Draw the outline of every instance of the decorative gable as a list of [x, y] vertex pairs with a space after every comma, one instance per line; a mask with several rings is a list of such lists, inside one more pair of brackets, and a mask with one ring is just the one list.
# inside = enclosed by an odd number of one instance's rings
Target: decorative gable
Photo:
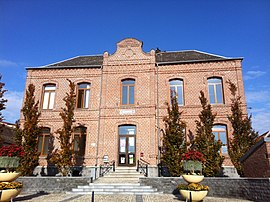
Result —
[[136, 39], [132, 38], [127, 38], [117, 43], [117, 49], [115, 53], [111, 55], [107, 52], [104, 53], [104, 65], [117, 65], [136, 64], [144, 64], [155, 63], [155, 51], [151, 49], [150, 53], [145, 53], [142, 49], [142, 42]]

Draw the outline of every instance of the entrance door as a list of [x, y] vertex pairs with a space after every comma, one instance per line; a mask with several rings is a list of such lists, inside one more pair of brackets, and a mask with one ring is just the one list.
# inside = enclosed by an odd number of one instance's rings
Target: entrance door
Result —
[[122, 126], [119, 126], [119, 146], [118, 165], [121, 166], [135, 166], [136, 164], [135, 154], [136, 150], [136, 140], [135, 142], [136, 134], [136, 126], [130, 125], [126, 125]]

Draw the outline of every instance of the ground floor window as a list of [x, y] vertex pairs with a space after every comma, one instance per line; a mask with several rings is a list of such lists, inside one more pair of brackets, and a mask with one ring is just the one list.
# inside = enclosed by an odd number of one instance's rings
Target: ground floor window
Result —
[[41, 131], [40, 135], [38, 137], [38, 153], [39, 151], [41, 156], [45, 156], [48, 155], [49, 145], [50, 132], [50, 128], [42, 128]]
[[226, 125], [214, 125], [212, 130], [216, 140], [220, 140], [222, 142], [222, 146], [220, 150], [220, 153], [223, 154], [227, 155], [228, 154], [227, 139], [227, 129]]
[[83, 156], [85, 155], [86, 138], [86, 127], [78, 127], [74, 130], [73, 139], [73, 149], [76, 155]]

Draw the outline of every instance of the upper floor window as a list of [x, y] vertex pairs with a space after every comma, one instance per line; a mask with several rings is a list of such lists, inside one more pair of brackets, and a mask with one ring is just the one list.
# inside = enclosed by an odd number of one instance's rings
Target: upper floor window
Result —
[[208, 79], [208, 90], [209, 94], [210, 104], [222, 104], [223, 102], [223, 96], [222, 79], [220, 78], [212, 78]]
[[131, 79], [126, 79], [128, 80], [122, 80], [121, 87], [122, 91], [121, 92], [121, 105], [134, 105], [135, 101], [135, 80]]
[[171, 95], [170, 97], [172, 98], [176, 96], [178, 104], [179, 105], [184, 105], [183, 90], [183, 80], [177, 79], [173, 79], [175, 80], [170, 80], [170, 95]]
[[220, 154], [228, 154], [227, 141], [227, 130], [226, 125], [214, 125], [212, 129], [213, 134], [215, 135], [215, 139], [218, 140], [220, 140], [222, 142], [222, 146], [220, 150]]
[[80, 83], [79, 85], [78, 83], [77, 104], [77, 108], [87, 108], [89, 107], [90, 95], [90, 83]]
[[43, 128], [42, 127], [41, 132], [38, 137], [38, 153], [39, 151], [41, 156], [45, 156], [48, 155], [49, 147], [50, 132], [50, 128]]
[[45, 109], [53, 109], [54, 105], [55, 95], [56, 85], [54, 84], [47, 84], [45, 85], [44, 86], [43, 99], [43, 103], [42, 108]]
[[73, 145], [73, 149], [76, 155], [83, 156], [85, 155], [86, 138], [86, 127], [79, 127], [75, 128], [73, 135], [73, 141], [74, 139]]

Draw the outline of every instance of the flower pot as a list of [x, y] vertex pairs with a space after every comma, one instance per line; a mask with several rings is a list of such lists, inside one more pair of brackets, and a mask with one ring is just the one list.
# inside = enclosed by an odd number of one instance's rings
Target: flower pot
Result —
[[10, 201], [10, 200], [15, 198], [21, 191], [21, 189], [9, 189], [5, 190], [0, 190], [1, 193], [0, 193], [1, 199], [0, 197], [0, 202]]
[[200, 183], [204, 178], [204, 176], [202, 175], [182, 175], [183, 178], [186, 182], [191, 183]]
[[190, 192], [191, 194], [192, 202], [200, 201], [204, 199], [208, 193], [208, 191], [197, 191], [183, 190], [179, 190], [181, 195], [183, 198], [188, 200], [189, 202], [190, 200]]
[[20, 173], [0, 173], [0, 182], [10, 182], [16, 180], [20, 175]]

